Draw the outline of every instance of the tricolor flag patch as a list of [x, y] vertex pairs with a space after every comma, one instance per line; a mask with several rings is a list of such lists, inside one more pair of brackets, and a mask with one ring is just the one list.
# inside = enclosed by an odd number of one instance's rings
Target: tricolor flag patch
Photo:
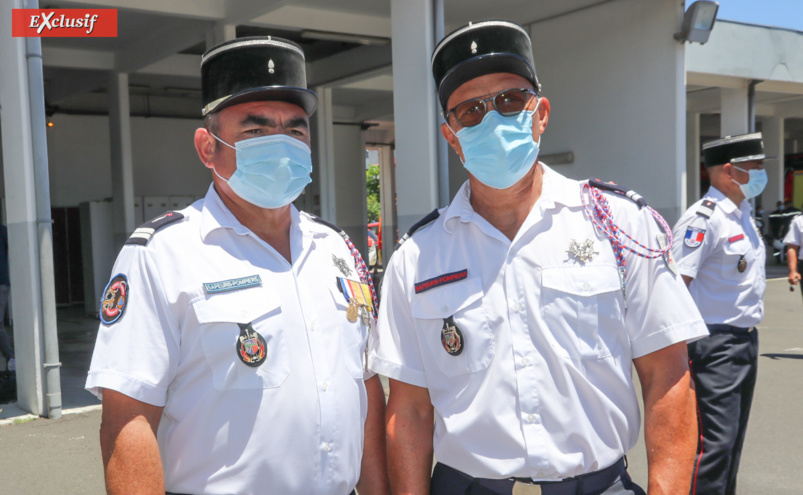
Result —
[[701, 245], [705, 235], [706, 230], [700, 228], [689, 226], [684, 239], [684, 243], [691, 248], [695, 248]]

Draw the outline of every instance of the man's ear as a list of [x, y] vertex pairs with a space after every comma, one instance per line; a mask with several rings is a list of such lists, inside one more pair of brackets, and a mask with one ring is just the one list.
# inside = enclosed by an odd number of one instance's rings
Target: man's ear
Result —
[[545, 97], [541, 97], [537, 112], [537, 115], [534, 116], [534, 126], [538, 125], [538, 135], [543, 134], [547, 126], [550, 112], [551, 109], [549, 100]]
[[443, 136], [451, 147], [463, 161], [465, 161], [459, 141], [455, 134], [446, 123], [441, 123], [441, 131]]
[[207, 168], [213, 168], [212, 162], [215, 156], [216, 144], [215, 138], [204, 128], [199, 128], [195, 130], [194, 141], [196, 150], [200, 159]]

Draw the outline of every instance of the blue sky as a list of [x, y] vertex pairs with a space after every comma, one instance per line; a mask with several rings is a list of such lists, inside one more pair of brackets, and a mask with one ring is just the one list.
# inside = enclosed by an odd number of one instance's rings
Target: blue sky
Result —
[[[719, 6], [717, 18], [721, 19], [788, 28], [803, 31], [803, 0], [718, 0]], [[687, 0], [687, 6], [693, 2]]]

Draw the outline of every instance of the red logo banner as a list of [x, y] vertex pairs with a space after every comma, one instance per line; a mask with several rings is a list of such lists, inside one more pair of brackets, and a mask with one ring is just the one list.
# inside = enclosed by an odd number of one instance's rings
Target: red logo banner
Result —
[[117, 37], [117, 9], [12, 9], [12, 37]]

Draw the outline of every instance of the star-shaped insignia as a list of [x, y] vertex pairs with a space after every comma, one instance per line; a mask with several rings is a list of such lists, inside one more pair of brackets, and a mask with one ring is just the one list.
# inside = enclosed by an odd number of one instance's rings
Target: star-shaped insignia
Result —
[[581, 243], [578, 242], [574, 239], [572, 239], [567, 253], [573, 256], [583, 263], [592, 260], [594, 255], [599, 254], [596, 250], [595, 252], [593, 240], [587, 239]]
[[340, 271], [343, 275], [347, 277], [347, 276], [351, 275], [352, 271], [350, 267], [349, 267], [344, 259], [338, 257], [333, 254], [332, 257], [334, 264]]

